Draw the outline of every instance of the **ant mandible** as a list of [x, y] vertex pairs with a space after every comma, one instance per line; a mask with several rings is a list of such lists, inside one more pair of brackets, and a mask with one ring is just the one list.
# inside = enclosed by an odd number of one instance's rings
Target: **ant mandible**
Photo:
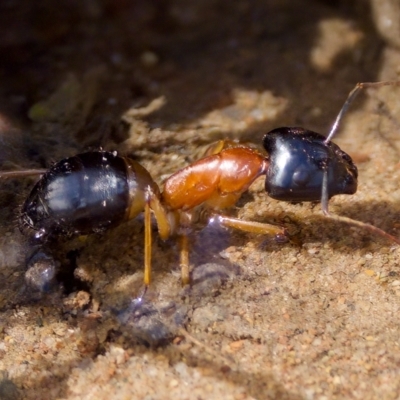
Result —
[[304, 201], [321, 202], [323, 213], [333, 219], [368, 229], [400, 244], [399, 240], [374, 226], [345, 217], [330, 214], [328, 210], [329, 199], [338, 194], [354, 194], [357, 189], [357, 169], [350, 157], [331, 141], [338, 129], [341, 120], [360, 89], [390, 85], [400, 85], [400, 80], [368, 83], [358, 83], [348, 96], [337, 117], [327, 137], [300, 127], [285, 127], [275, 129], [264, 135], [263, 145], [267, 152], [266, 156], [246, 145], [229, 141], [221, 141], [211, 148], [208, 155], [181, 169], [167, 179], [161, 192], [147, 170], [137, 162], [127, 157], [120, 157], [115, 152], [97, 151], [83, 153], [60, 161], [47, 170], [30, 170], [3, 172], [0, 177], [11, 177], [43, 174], [32, 190], [22, 207], [20, 218], [20, 230], [36, 243], [43, 243], [54, 238], [102, 232], [136, 216], [144, 211], [145, 238], [144, 243], [144, 283], [146, 288], [151, 283], [151, 211], [156, 220], [160, 237], [166, 239], [174, 234], [178, 235], [180, 244], [180, 258], [182, 285], [190, 283], [188, 234], [199, 206], [208, 210], [208, 217], [218, 219], [221, 225], [249, 232], [281, 236], [285, 234], [285, 230], [278, 226], [220, 215], [221, 210], [231, 207], [259, 176], [266, 175], [265, 188], [270, 197], [280, 200], [295, 202]]

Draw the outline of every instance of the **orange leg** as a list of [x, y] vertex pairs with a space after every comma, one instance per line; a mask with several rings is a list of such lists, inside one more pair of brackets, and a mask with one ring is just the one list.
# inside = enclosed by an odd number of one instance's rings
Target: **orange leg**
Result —
[[188, 285], [190, 283], [189, 262], [189, 245], [188, 236], [186, 235], [180, 235], [179, 237], [180, 249], [180, 262], [181, 272], [182, 286]]
[[177, 223], [176, 218], [177, 218], [173, 212], [168, 212], [159, 199], [149, 187], [146, 194], [147, 198], [147, 202], [154, 214], [157, 224], [160, 237], [164, 240], [167, 239], [174, 230]]
[[243, 231], [252, 233], [269, 235], [282, 236], [286, 236], [285, 229], [279, 226], [259, 222], [242, 220], [238, 218], [236, 218], [220, 215], [214, 215], [213, 218], [216, 218], [222, 226], [237, 229]]
[[[234, 228], [243, 231], [252, 233], [274, 235], [277, 237], [285, 236], [285, 232], [284, 228], [278, 226], [252, 221], [246, 221], [236, 218], [219, 215], [213, 215], [213, 218], [217, 218], [221, 225], [225, 227]], [[190, 284], [189, 257], [189, 244], [188, 235], [182, 234], [178, 237], [180, 248], [180, 256], [181, 278], [183, 286]]]
[[177, 217], [172, 213], [168, 213], [161, 203], [158, 197], [149, 186], [146, 189], [146, 199], [144, 211], [144, 224], [145, 228], [144, 249], [144, 283], [147, 287], [151, 281], [151, 257], [152, 243], [151, 220], [151, 211], [153, 212], [156, 220], [160, 237], [165, 240], [169, 237], [171, 232], [175, 227]]
[[145, 205], [144, 222], [145, 231], [144, 244], [144, 283], [146, 287], [150, 284], [151, 280], [151, 257], [152, 243], [151, 220], [151, 216], [150, 207], [147, 201]]

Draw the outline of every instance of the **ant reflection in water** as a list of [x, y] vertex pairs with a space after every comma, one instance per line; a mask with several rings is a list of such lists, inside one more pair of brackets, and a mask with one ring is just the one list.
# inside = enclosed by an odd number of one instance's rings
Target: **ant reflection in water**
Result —
[[298, 127], [286, 127], [275, 129], [265, 135], [263, 141], [267, 156], [246, 145], [226, 140], [209, 147], [208, 155], [178, 171], [167, 179], [161, 191], [146, 169], [130, 158], [118, 156], [115, 152], [97, 151], [83, 153], [60, 161], [46, 171], [38, 170], [15, 171], [2, 173], [0, 177], [12, 177], [45, 172], [27, 198], [21, 210], [20, 223], [21, 231], [30, 237], [33, 243], [43, 243], [56, 238], [102, 232], [134, 217], [144, 211], [145, 238], [144, 243], [144, 283], [146, 288], [151, 283], [151, 212], [155, 217], [160, 237], [165, 240], [173, 234], [179, 237], [182, 285], [190, 283], [188, 235], [194, 222], [201, 216], [218, 220], [222, 226], [253, 233], [273, 235], [279, 239], [285, 236], [284, 228], [270, 224], [243, 220], [222, 215], [221, 211], [234, 205], [240, 197], [258, 177], [265, 175], [265, 189], [270, 196], [278, 200], [294, 202], [306, 201], [321, 202], [323, 212], [330, 218], [368, 229], [400, 244], [398, 239], [371, 225], [345, 217], [328, 214], [328, 203], [330, 198], [338, 194], [354, 194], [357, 189], [357, 169], [350, 156], [330, 141], [337, 131], [340, 121], [359, 90], [365, 87], [378, 87], [386, 85], [400, 85], [400, 82], [358, 83], [342, 107], [327, 138], [317, 133]]

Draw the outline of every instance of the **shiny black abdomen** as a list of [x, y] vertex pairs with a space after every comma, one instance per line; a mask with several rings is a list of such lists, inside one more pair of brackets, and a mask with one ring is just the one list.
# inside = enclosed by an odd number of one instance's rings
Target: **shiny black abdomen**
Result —
[[68, 236], [100, 232], [123, 221], [125, 217], [129, 199], [129, 191], [127, 177], [127, 169], [124, 159], [113, 153], [101, 151], [83, 153], [60, 161], [50, 168], [37, 183], [23, 205], [20, 220], [21, 231], [39, 241], [43, 241], [51, 237], [62, 236]]
[[267, 152], [270, 163], [266, 177], [265, 187], [270, 196], [278, 200], [299, 202], [300, 201], [320, 201], [322, 194], [322, 184], [324, 171], [328, 171], [328, 198], [340, 194], [352, 194], [356, 192], [357, 186], [357, 169], [349, 155], [344, 152], [333, 142], [324, 143], [325, 137], [317, 133], [298, 127], [284, 127], [275, 129], [266, 134], [263, 139], [263, 144]]

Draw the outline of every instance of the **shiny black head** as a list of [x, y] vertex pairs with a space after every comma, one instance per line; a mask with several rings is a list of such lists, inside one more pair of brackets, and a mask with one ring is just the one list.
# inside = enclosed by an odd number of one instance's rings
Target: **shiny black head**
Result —
[[266, 177], [265, 188], [271, 197], [278, 200], [298, 202], [303, 201], [321, 201], [322, 193], [322, 186], [324, 171], [328, 171], [328, 198], [338, 194], [354, 194], [357, 189], [357, 168], [349, 155], [344, 152], [332, 142], [324, 143], [325, 137], [317, 133], [298, 127], [283, 127], [272, 130], [263, 137], [263, 145], [267, 152], [270, 163]]

